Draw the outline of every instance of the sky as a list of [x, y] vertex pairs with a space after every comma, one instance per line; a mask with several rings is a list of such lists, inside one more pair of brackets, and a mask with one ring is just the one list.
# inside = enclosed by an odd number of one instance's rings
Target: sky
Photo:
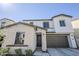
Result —
[[26, 20], [31, 19], [49, 19], [54, 16], [62, 13], [65, 14], [67, 14], [73, 16], [75, 18], [79, 18], [79, 4], [77, 3], [69, 3], [71, 4], [65, 3], [38, 3], [40, 4], [36, 3], [29, 3], [31, 4], [27, 3], [11, 3], [13, 4], [9, 3], [11, 4], [7, 3], [0, 3], [0, 19], [3, 18], [7, 18], [17, 21], [25, 20], [26, 18]]

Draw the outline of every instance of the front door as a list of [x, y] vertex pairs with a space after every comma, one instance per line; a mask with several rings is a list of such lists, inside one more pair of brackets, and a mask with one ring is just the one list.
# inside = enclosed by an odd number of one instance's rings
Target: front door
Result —
[[41, 34], [37, 34], [37, 47], [41, 47], [42, 45], [42, 39]]

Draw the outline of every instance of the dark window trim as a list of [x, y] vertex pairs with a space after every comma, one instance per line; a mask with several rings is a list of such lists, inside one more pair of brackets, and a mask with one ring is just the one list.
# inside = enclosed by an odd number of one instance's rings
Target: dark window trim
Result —
[[[25, 32], [16, 32], [15, 41], [14, 44], [18, 45], [18, 44], [23, 45], [24, 43]], [[23, 39], [21, 39], [20, 37], [17, 37], [17, 33], [20, 33], [19, 36], [21, 33], [24, 33], [23, 35]], [[17, 40], [18, 39], [18, 40]], [[20, 39], [20, 40], [19, 39]], [[18, 41], [19, 41], [19, 42]], [[20, 41], [21, 41], [21, 42]]]
[[12, 45], [6, 45], [6, 47], [28, 47], [28, 45], [25, 45], [16, 44]]
[[49, 28], [49, 22], [43, 22], [43, 27], [45, 28]]
[[60, 27], [66, 27], [66, 25], [65, 20], [61, 20], [59, 21]]

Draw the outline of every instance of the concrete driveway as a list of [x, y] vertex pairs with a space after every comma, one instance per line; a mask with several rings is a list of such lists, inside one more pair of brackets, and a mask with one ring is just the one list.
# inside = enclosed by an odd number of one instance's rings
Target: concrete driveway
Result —
[[46, 52], [39, 51], [35, 51], [34, 55], [39, 56], [79, 56], [79, 50], [77, 49], [65, 48], [48, 48], [48, 51]]

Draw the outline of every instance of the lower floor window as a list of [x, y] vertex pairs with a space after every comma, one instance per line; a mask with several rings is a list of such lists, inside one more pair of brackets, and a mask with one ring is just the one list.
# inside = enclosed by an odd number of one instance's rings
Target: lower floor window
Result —
[[25, 34], [24, 32], [16, 32], [15, 40], [15, 44], [24, 44], [24, 40]]

